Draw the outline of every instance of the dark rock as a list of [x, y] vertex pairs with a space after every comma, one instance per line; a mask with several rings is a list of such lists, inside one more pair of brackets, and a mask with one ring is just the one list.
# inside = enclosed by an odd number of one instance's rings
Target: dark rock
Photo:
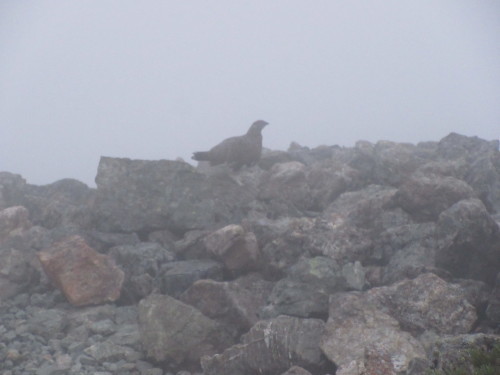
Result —
[[196, 282], [180, 296], [180, 300], [200, 310], [204, 315], [221, 323], [232, 332], [237, 337], [251, 328], [259, 320], [258, 313], [261, 306], [263, 306], [271, 290], [273, 284], [265, 281], [257, 274], [251, 274], [230, 282], [220, 282], [212, 280], [200, 280]]
[[349, 293], [337, 293], [330, 297], [329, 317], [325, 327], [325, 332], [322, 336], [320, 346], [325, 355], [338, 366], [337, 374], [362, 374], [361, 369], [373, 366], [368, 363], [373, 356], [366, 356], [367, 351], [374, 353], [390, 353], [390, 357], [383, 355], [384, 368], [391, 370], [401, 372], [406, 370], [411, 360], [415, 358], [425, 358], [425, 352], [420, 343], [407, 332], [401, 330], [398, 321], [383, 311], [378, 304], [368, 301], [359, 291]]
[[396, 199], [400, 206], [414, 218], [419, 221], [429, 221], [436, 220], [439, 214], [460, 200], [473, 197], [474, 191], [466, 182], [450, 176], [445, 177], [433, 174], [423, 174], [415, 173], [400, 186]]
[[14, 296], [26, 290], [38, 280], [37, 273], [30, 264], [30, 256], [21, 251], [8, 247], [7, 248], [0, 246], [0, 301]]
[[241, 343], [231, 347], [220, 354], [202, 357], [201, 364], [205, 375], [243, 375], [256, 373], [277, 374], [284, 372], [292, 366], [297, 365], [313, 373], [318, 373], [330, 365], [322, 356], [318, 343], [318, 338], [322, 335], [324, 328], [324, 322], [317, 319], [303, 319], [281, 316], [277, 318], [258, 322], [247, 334], [243, 335]]
[[139, 308], [139, 324], [142, 343], [147, 356], [159, 362], [167, 361], [176, 366], [184, 365], [189, 368], [198, 368], [200, 357], [204, 355], [213, 355], [231, 344], [230, 340], [219, 324], [205, 316], [195, 308], [168, 296], [154, 294], [140, 301]]
[[497, 275], [496, 282], [493, 290], [489, 298], [488, 305], [486, 311], [487, 318], [498, 325], [500, 325], [500, 271]]
[[223, 277], [223, 266], [219, 263], [212, 260], [189, 260], [185, 261], [178, 261], [167, 263], [161, 267], [159, 280], [160, 290], [164, 293], [172, 296], [177, 297], [187, 289], [195, 282], [202, 279], [211, 279], [220, 281]]
[[491, 218], [483, 204], [479, 199], [473, 198], [458, 202], [440, 214], [437, 224], [436, 235], [439, 240], [439, 245], [436, 257], [436, 265], [448, 271], [455, 277], [479, 279], [492, 285], [500, 266], [500, 238], [498, 224]]
[[207, 252], [206, 247], [204, 241], [204, 239], [211, 231], [195, 230], [186, 232], [183, 238], [175, 242], [175, 250], [178, 255], [181, 259], [208, 259], [211, 257]]
[[55, 244], [51, 247], [38, 253], [43, 269], [52, 281], [64, 294], [69, 302], [77, 306], [103, 303], [109, 301], [114, 301], [119, 298], [124, 276], [123, 271], [117, 267], [109, 257], [98, 253], [87, 245], [81, 237], [73, 236]]
[[46, 339], [55, 338], [60, 338], [64, 336], [65, 330], [69, 322], [66, 313], [56, 309], [51, 309], [47, 310], [38, 308], [28, 322], [28, 327], [29, 331]]
[[250, 191], [239, 185], [228, 176], [226, 178], [216, 177], [211, 178], [197, 172], [188, 164], [181, 162], [164, 160], [156, 161], [147, 161], [101, 157], [96, 182], [98, 188], [94, 214], [97, 227], [102, 231], [149, 232], [162, 229], [183, 233], [190, 230], [205, 228], [212, 228], [240, 221], [254, 197]]
[[127, 245], [114, 247], [109, 250], [108, 255], [114, 259], [117, 264], [125, 273], [125, 278], [122, 290], [122, 300], [129, 302], [137, 302], [144, 297], [150, 294], [158, 286], [161, 267], [165, 264], [174, 260], [175, 254], [155, 243], [150, 243], [142, 242], [137, 245]]
[[302, 258], [298, 263], [290, 268], [287, 277], [277, 282], [269, 298], [269, 304], [262, 310], [261, 314], [263, 318], [272, 318], [282, 314], [306, 318], [309, 317], [322, 318], [326, 319], [328, 311], [328, 301], [329, 295], [335, 292], [348, 289], [346, 280], [342, 273], [342, 269], [334, 260], [324, 257]]
[[255, 270], [261, 261], [261, 256], [255, 235], [251, 232], [247, 232], [239, 225], [232, 224], [209, 234], [204, 240], [205, 245], [208, 252], [225, 265], [226, 269], [232, 272]]
[[435, 223], [422, 223], [420, 224], [412, 224], [399, 226], [390, 228], [381, 233], [377, 241], [376, 253], [380, 253], [380, 259], [383, 263], [387, 263], [383, 276], [383, 283], [388, 284], [408, 278], [414, 278], [420, 274], [436, 270], [435, 259], [437, 245]]
[[468, 335], [446, 336], [439, 338], [432, 346], [429, 351], [432, 365], [432, 368], [438, 371], [443, 371], [443, 373], [450, 373], [456, 370], [456, 367], [473, 371], [470, 360], [468, 360], [468, 351], [473, 350], [490, 351], [496, 345], [500, 345], [500, 337], [497, 335], [473, 334], [475, 335]]

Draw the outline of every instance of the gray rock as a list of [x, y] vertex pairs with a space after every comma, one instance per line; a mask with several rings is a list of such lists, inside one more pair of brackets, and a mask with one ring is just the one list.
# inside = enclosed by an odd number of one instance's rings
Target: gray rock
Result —
[[66, 313], [60, 310], [54, 309], [44, 310], [46, 309], [37, 309], [33, 316], [28, 320], [29, 331], [36, 335], [40, 336], [46, 339], [53, 338], [62, 338], [65, 330], [69, 323]]
[[97, 343], [85, 349], [84, 352], [99, 362], [107, 362], [111, 361], [116, 362], [122, 360], [129, 362], [135, 361], [143, 357], [142, 355], [134, 350], [125, 346], [114, 344], [114, 343], [105, 341], [101, 343]]
[[421, 221], [429, 221], [436, 220], [439, 214], [460, 200], [469, 198], [474, 195], [474, 191], [465, 181], [449, 176], [444, 177], [439, 175], [415, 173], [406, 181], [399, 188], [396, 198], [399, 205], [415, 219]]
[[264, 304], [271, 290], [273, 284], [264, 280], [258, 274], [251, 274], [230, 282], [220, 282], [212, 280], [200, 280], [196, 282], [180, 296], [180, 300], [200, 310], [204, 315], [221, 323], [229, 330], [234, 333], [234, 337], [238, 337], [243, 333], [249, 330], [259, 319], [258, 314], [259, 310]]
[[500, 271], [497, 275], [496, 282], [493, 290], [489, 298], [488, 305], [486, 311], [487, 318], [498, 325], [500, 325]]
[[218, 262], [211, 260], [189, 260], [185, 261], [177, 261], [164, 264], [160, 271], [159, 281], [160, 289], [163, 293], [176, 297], [177, 297], [193, 284], [197, 280], [205, 279], [222, 280], [223, 272], [223, 266]]
[[203, 315], [200, 311], [169, 296], [154, 294], [140, 301], [139, 308], [139, 325], [142, 344], [148, 357], [160, 362], [167, 361], [176, 366], [183, 365], [190, 368], [198, 368], [200, 357], [204, 355], [213, 355], [231, 344], [229, 337], [219, 323]]
[[217, 260], [223, 263], [228, 271], [235, 273], [254, 270], [260, 265], [261, 259], [261, 255], [255, 234], [251, 232], [245, 232], [242, 226], [233, 224], [224, 227], [216, 231], [209, 234], [204, 240], [207, 251]]
[[329, 295], [337, 291], [345, 290], [348, 288], [346, 280], [339, 265], [332, 259], [324, 257], [303, 258], [300, 261], [289, 269], [287, 277], [277, 282], [269, 298], [269, 303], [261, 312], [261, 316], [267, 319], [275, 317], [282, 314], [306, 318], [311, 317], [322, 318], [326, 319], [328, 310], [328, 301]]
[[277, 374], [282, 373], [295, 364], [313, 373], [319, 373], [330, 365], [322, 356], [318, 343], [318, 338], [322, 335], [324, 328], [324, 322], [317, 319], [302, 319], [284, 316], [277, 318], [258, 322], [249, 332], [242, 337], [241, 343], [231, 347], [220, 354], [209, 356], [205, 356], [200, 360], [205, 375], [244, 375], [256, 373]]
[[473, 335], [467, 335], [445, 336], [438, 339], [432, 346], [429, 351], [429, 356], [434, 369], [447, 373], [455, 370], [455, 367], [469, 368], [472, 374], [471, 362], [467, 353], [470, 349], [489, 350], [496, 345], [500, 345], [500, 337], [497, 335], [475, 334]]
[[264, 177], [261, 183], [258, 198], [263, 201], [282, 202], [287, 206], [291, 206], [292, 210], [297, 210], [302, 211], [310, 209], [312, 206], [311, 192], [306, 177], [306, 169], [304, 164], [295, 161], [290, 162], [275, 164]]
[[310, 372], [306, 370], [301, 367], [297, 366], [292, 366], [292, 367], [282, 374], [280, 375], [312, 375]]
[[321, 336], [320, 347], [325, 355], [338, 366], [337, 374], [362, 374], [356, 370], [368, 367], [366, 354], [368, 350], [374, 352], [390, 353], [386, 368], [399, 372], [406, 371], [411, 360], [415, 358], [425, 358], [425, 352], [420, 343], [407, 332], [402, 331], [397, 320], [381, 310], [377, 303], [369, 302], [359, 291], [349, 293], [338, 293], [331, 296], [330, 301], [329, 318], [325, 327], [325, 333]]
[[480, 200], [472, 197], [458, 202], [440, 214], [436, 229], [436, 235], [439, 241], [436, 257], [436, 265], [446, 270], [456, 277], [478, 279], [493, 285], [497, 273], [500, 266], [500, 233], [498, 224], [493, 220]]
[[115, 261], [125, 273], [125, 278], [122, 290], [123, 290], [121, 300], [129, 303], [136, 302], [148, 295], [158, 286], [158, 278], [160, 274], [160, 270], [163, 265], [174, 260], [175, 254], [156, 243], [150, 243], [142, 242], [136, 245], [129, 245], [117, 246], [110, 249], [108, 253]]
[[187, 163], [167, 160], [149, 161], [102, 157], [100, 161], [96, 179], [97, 195], [93, 210], [96, 226], [102, 231], [148, 232], [166, 228], [174, 232], [182, 232], [202, 228], [212, 228], [241, 220], [255, 196], [251, 191], [239, 185], [228, 176], [224, 178], [219, 176], [212, 178], [197, 172]]

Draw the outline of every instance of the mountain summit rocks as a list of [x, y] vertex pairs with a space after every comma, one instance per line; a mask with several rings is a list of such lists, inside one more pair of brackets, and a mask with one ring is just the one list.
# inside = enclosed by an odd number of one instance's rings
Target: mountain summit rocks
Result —
[[452, 133], [439, 141], [415, 144], [359, 141], [354, 147], [323, 146], [312, 149], [293, 143], [288, 151], [264, 150], [254, 166], [217, 174], [181, 161], [159, 160], [152, 161], [102, 157], [98, 166], [95, 189], [70, 178], [44, 186], [29, 185], [21, 176], [0, 171], [0, 372], [4, 373], [79, 374], [169, 375], [173, 374], [236, 375], [325, 374], [350, 375], [373, 374], [423, 375], [433, 368], [447, 369], [446, 359], [472, 348], [487, 348], [500, 341], [500, 143]]

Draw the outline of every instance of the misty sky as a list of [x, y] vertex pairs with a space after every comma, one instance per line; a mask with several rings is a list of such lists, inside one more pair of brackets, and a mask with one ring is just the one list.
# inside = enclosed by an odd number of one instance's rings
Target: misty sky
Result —
[[305, 146], [332, 145], [352, 146], [359, 138], [375, 142], [381, 139], [415, 143], [425, 140], [439, 140], [452, 131], [491, 140], [500, 137], [500, 0], [373, 0], [369, 1], [227, 0], [208, 1], [66, 0], [31, 1], [1, 0], [0, 5], [0, 170], [21, 174], [29, 183], [44, 184], [68, 177], [77, 178], [93, 187], [100, 155], [144, 159], [190, 159], [192, 152], [206, 150], [225, 138], [244, 133], [253, 121], [262, 118], [271, 124], [263, 131], [265, 148], [286, 150], [292, 141]]

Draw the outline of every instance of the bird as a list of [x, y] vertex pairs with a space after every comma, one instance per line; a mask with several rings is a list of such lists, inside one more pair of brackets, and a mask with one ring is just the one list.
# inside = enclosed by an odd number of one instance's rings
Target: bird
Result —
[[262, 136], [261, 131], [269, 123], [263, 120], [257, 120], [251, 125], [246, 134], [239, 136], [229, 137], [213, 147], [208, 151], [193, 152], [192, 159], [198, 161], [208, 161], [213, 166], [226, 163], [232, 167], [234, 171], [238, 170], [243, 166], [251, 166], [255, 164], [260, 160], [262, 149]]

